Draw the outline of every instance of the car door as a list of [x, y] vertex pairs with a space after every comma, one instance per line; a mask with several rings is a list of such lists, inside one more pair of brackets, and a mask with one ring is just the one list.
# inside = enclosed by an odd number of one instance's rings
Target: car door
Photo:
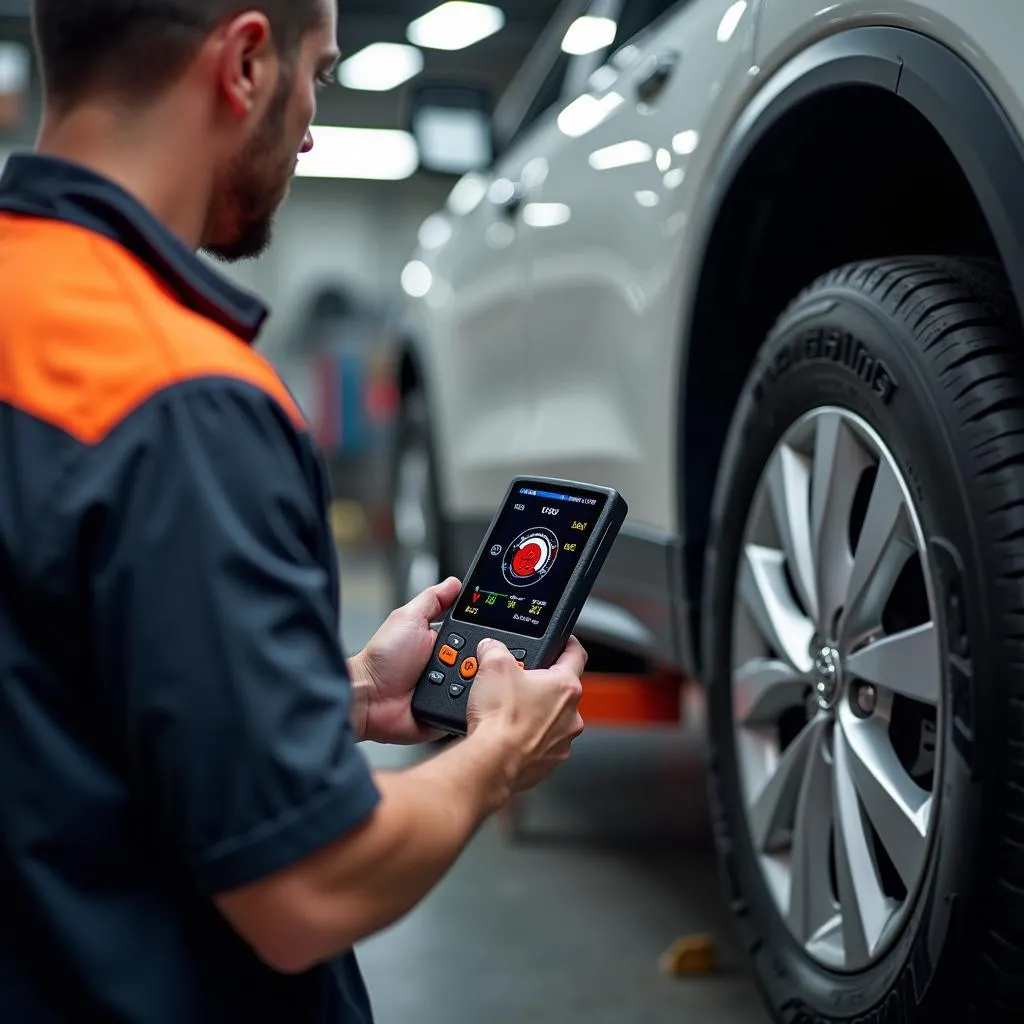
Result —
[[[535, 411], [529, 443], [530, 463], [537, 470], [618, 486], [631, 502], [631, 526], [649, 527], [668, 537], [676, 531], [675, 457], [677, 368], [681, 300], [674, 270], [689, 218], [688, 172], [724, 74], [746, 74], [752, 33], [748, 3], [734, 0], [617, 0], [610, 13], [618, 28], [610, 49], [582, 58], [572, 77], [586, 80], [580, 93], [547, 118], [535, 141], [547, 162], [534, 187], [526, 189], [521, 216], [529, 279], [526, 348], [533, 373]], [[608, 3], [598, 0], [590, 13], [608, 17]]]
[[[469, 174], [454, 187], [444, 212], [452, 233], [432, 262], [430, 292], [426, 297], [433, 339], [447, 338], [439, 357], [437, 394], [442, 397], [433, 411], [440, 426], [439, 436], [452, 442], [442, 461], [449, 513], [458, 518], [489, 512], [502, 495], [511, 476], [528, 469], [532, 418], [535, 409], [530, 364], [525, 348], [528, 307], [528, 280], [521, 215], [521, 182], [530, 182], [539, 154], [532, 135], [535, 124], [562, 95], [569, 62], [559, 53], [541, 45], [531, 54], [498, 112], [507, 134], [496, 162], [486, 173]], [[559, 24], [573, 6], [582, 6], [585, 0], [567, 0], [554, 19]]]

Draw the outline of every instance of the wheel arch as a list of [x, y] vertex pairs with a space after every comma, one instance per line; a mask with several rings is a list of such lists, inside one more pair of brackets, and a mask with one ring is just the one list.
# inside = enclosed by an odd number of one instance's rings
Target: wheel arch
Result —
[[[953, 51], [925, 36], [904, 29], [871, 27], [844, 31], [822, 40], [793, 58], [768, 80], [734, 125], [711, 177], [717, 182], [703, 222], [696, 227], [698, 280], [683, 321], [686, 340], [679, 381], [678, 484], [679, 520], [685, 537], [685, 582], [691, 638], [699, 637], [704, 551], [719, 460], [736, 402], [762, 339], [790, 300], [819, 274], [854, 259], [903, 254], [969, 254], [999, 259], [1012, 283], [1019, 310], [1024, 310], [1024, 228], [1024, 146], [1004, 111], [980, 77]], [[827, 173], [839, 183], [830, 193]], [[845, 182], [854, 191], [839, 195]]]

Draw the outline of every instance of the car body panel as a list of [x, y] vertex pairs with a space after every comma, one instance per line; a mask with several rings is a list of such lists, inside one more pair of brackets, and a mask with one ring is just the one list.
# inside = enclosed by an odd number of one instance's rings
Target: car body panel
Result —
[[1019, 130], [1024, 126], [1024, 64], [1020, 60], [1020, 41], [1024, 34], [1024, 6], [1016, 0], [986, 0], [974, 3], [963, 0], [928, 0], [927, 4], [902, 0], [833, 0], [827, 4], [817, 0], [763, 0], [754, 60], [766, 75], [819, 39], [846, 29], [864, 26], [907, 28], [941, 42], [969, 65], [981, 77]]
[[[1024, 250], [1018, 225], [1024, 222], [1024, 145], [998, 106], [1021, 126], [1021, 70], [1010, 60], [1006, 24], [1024, 25], [1024, 9], [998, 0], [980, 17], [958, 2], [872, 4], [853, 0], [822, 6], [804, 0], [684, 0], [589, 76], [583, 105], [567, 94], [520, 137], [491, 172], [459, 182], [452, 197], [521, 185], [515, 217], [486, 197], [469, 212], [446, 212], [452, 230], [446, 244], [415, 255], [433, 269], [433, 289], [409, 307], [410, 329], [420, 345], [441, 468], [443, 510], [453, 529], [455, 559], [468, 560], [510, 477], [522, 472], [589, 480], [621, 489], [632, 511], [580, 621], [580, 631], [693, 671], [696, 666], [688, 579], [701, 556], [701, 537], [684, 537], [687, 482], [682, 478], [680, 445], [694, 311], [704, 284], [709, 239], [736, 174], [769, 124], [810, 91], [848, 82], [869, 84], [909, 100], [943, 133], [976, 191], [1024, 308]], [[656, 58], [674, 52], [679, 58], [662, 94], [646, 104], [635, 92]], [[743, 302], [743, 281], [736, 281], [736, 302]]]
[[[700, 0], [685, 4], [634, 42], [632, 58], [620, 70], [605, 64], [593, 78], [601, 84], [541, 124], [531, 140], [531, 150], [546, 162], [544, 180], [527, 192], [523, 214], [528, 272], [526, 350], [535, 407], [530, 443], [521, 456], [540, 473], [552, 469], [571, 478], [603, 480], [629, 495], [632, 525], [672, 535], [679, 531], [673, 469], [676, 431], [674, 391], [679, 355], [679, 255], [699, 187], [687, 178], [688, 166], [704, 136], [716, 133], [717, 97], [746, 80], [754, 40], [749, 5], [728, 0]], [[646, 105], [636, 94], [654, 60], [671, 56], [676, 62], [663, 92]], [[598, 106], [611, 112], [589, 131], [584, 131]]]

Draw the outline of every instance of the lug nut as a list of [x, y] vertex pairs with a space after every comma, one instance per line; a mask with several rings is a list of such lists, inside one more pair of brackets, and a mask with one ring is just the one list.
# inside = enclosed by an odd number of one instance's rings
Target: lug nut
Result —
[[856, 703], [859, 710], [866, 715], [870, 715], [874, 712], [877, 702], [877, 692], [874, 686], [869, 684], [863, 684], [858, 687], [856, 697]]

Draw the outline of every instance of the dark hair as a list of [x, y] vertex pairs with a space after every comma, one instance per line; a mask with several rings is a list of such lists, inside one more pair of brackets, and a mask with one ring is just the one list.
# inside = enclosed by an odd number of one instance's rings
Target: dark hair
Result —
[[169, 84], [185, 67], [205, 39], [220, 23], [247, 10], [261, 10], [270, 20], [278, 52], [284, 59], [292, 54], [305, 33], [315, 27], [321, 16], [321, 0], [33, 0], [33, 29], [47, 95], [51, 102], [71, 104], [99, 86], [130, 98], [147, 99]]

